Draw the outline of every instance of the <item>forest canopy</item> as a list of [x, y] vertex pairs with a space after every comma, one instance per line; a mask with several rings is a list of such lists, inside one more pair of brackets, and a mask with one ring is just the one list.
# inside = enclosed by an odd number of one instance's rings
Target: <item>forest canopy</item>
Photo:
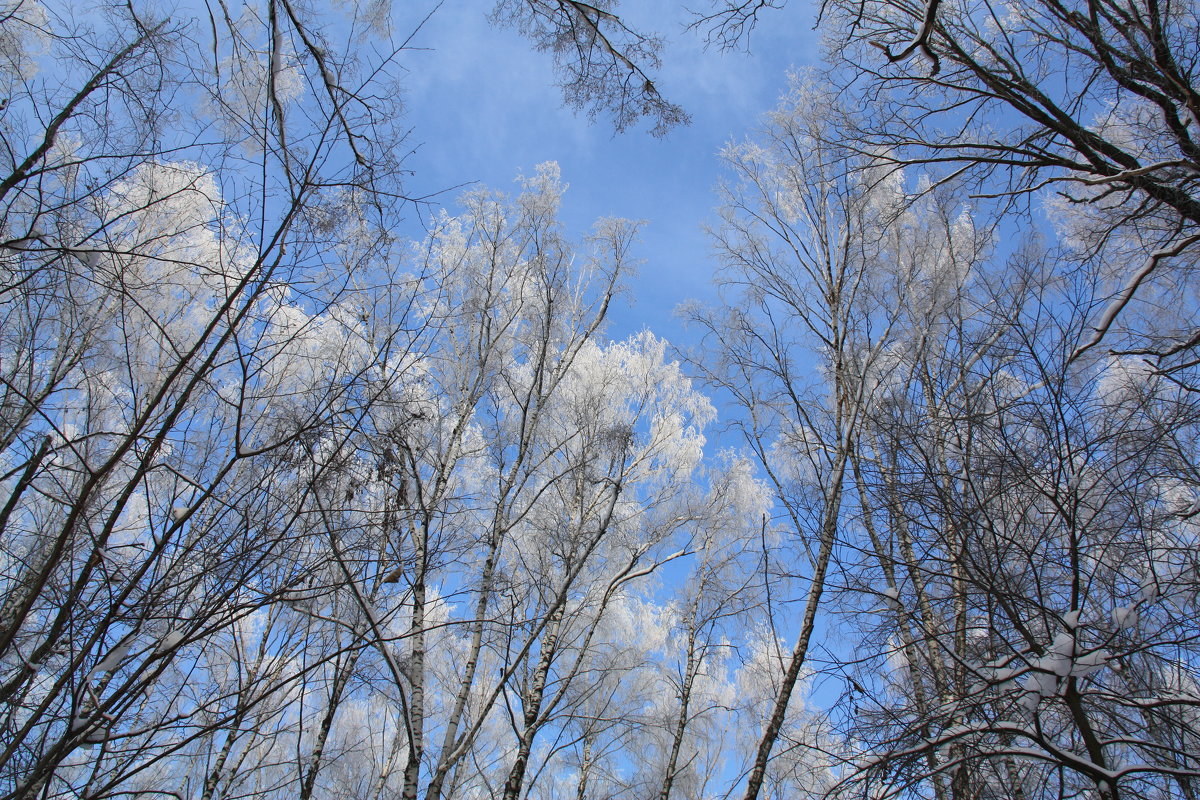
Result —
[[[690, 338], [672, 343], [648, 329], [614, 340], [607, 326], [638, 268], [640, 222], [603, 217], [583, 236], [563, 223], [564, 175], [547, 160], [505, 192], [475, 185], [439, 209], [409, 192], [404, 59], [422, 28], [385, 2], [110, 3], [81, 8], [54, 0], [0, 1], [0, 798], [659, 798], [1194, 799], [1200, 782], [1200, 309], [1194, 264], [1200, 243], [1200, 13], [1184, 1], [826, 0], [818, 10], [825, 60], [793, 74], [779, 104], [723, 152], [710, 273], [720, 293], [679, 308]], [[546, 55], [567, 106], [623, 135], [670, 137], [691, 118], [660, 80], [665, 40], [629, 21], [616, 0], [500, 0], [489, 19]], [[796, 0], [720, 1], [694, 11], [690, 32], [717, 50], [750, 47], [757, 26], [800, 9]]]

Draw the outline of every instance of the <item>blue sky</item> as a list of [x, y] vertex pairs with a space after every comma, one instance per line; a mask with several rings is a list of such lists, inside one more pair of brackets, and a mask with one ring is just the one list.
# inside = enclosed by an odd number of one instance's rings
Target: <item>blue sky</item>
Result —
[[[667, 98], [686, 107], [694, 122], [657, 141], [643, 128], [616, 135], [603, 117], [593, 122], [563, 107], [549, 54], [538, 53], [515, 31], [494, 27], [487, 19], [493, 0], [469, 0], [441, 7], [412, 42], [417, 49], [403, 55], [406, 120], [413, 130], [410, 142], [417, 150], [405, 163], [414, 173], [409, 194], [423, 195], [473, 181], [512, 192], [517, 174], [532, 174], [537, 163], [556, 160], [568, 185], [562, 213], [573, 237], [583, 236], [597, 217], [616, 216], [645, 221], [637, 254], [644, 261], [629, 293], [630, 306], [615, 308], [609, 334], [618, 339], [645, 327], [674, 341], [683, 335], [672, 311], [685, 299], [712, 299], [713, 256], [702, 224], [714, 220], [715, 187], [721, 176], [719, 151], [727, 142], [744, 138], [786, 90], [788, 69], [814, 63], [819, 56], [811, 6], [796, 1], [783, 11], [769, 12], [751, 40], [751, 53], [706, 50], [699, 34], [681, 30], [690, 18], [679, 0], [627, 0], [615, 9], [635, 29], [658, 32], [668, 40], [657, 85]], [[400, 17], [421, 18], [437, 4], [428, 0], [409, 0]], [[449, 205], [458, 192], [452, 191], [438, 198]]]

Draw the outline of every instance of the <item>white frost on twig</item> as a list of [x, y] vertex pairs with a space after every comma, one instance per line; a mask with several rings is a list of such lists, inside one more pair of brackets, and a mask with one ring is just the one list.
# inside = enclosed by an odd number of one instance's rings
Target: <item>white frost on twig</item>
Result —
[[1142, 267], [1130, 277], [1126, 284], [1112, 299], [1093, 328], [1094, 334], [1088, 341], [1076, 348], [1068, 360], [1069, 364], [1101, 342], [1121, 312], [1132, 299], [1139, 287], [1157, 268], [1162, 260], [1178, 255], [1193, 244], [1200, 241], [1200, 234], [1196, 234], [1180, 240], [1168, 247], [1161, 248], [1153, 252]]

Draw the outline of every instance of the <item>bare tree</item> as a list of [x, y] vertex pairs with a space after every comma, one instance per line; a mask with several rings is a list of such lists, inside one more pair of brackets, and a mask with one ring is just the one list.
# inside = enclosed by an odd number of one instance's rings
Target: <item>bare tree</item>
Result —
[[[991, 3], [897, 2], [890, 0], [834, 0], [820, 4], [820, 25], [830, 43], [829, 79], [863, 101], [864, 116], [836, 134], [836, 140], [865, 154], [898, 164], [925, 165], [934, 181], [955, 174], [973, 179], [979, 196], [1000, 201], [1011, 213], [1051, 194], [1060, 198], [1067, 216], [1089, 218], [1091, 227], [1077, 256], [1124, 263], [1105, 277], [1104, 290], [1095, 298], [1090, 335], [1078, 343], [1077, 358], [1107, 338], [1116, 350], [1135, 350], [1169, 370], [1189, 365], [1197, 342], [1197, 320], [1190, 313], [1159, 320], [1150, 309], [1156, 304], [1172, 305], [1190, 276], [1200, 212], [1196, 199], [1198, 100], [1195, 69], [1196, 10], [1180, 3], [1027, 1], [998, 7]], [[696, 26], [726, 48], [746, 42], [764, 12], [781, 8], [783, 3], [714, 3], [711, 11], [697, 13]], [[1124, 246], [1110, 248], [1114, 237]]]
[[[269, 719], [298, 676], [265, 663], [228, 675], [240, 652], [265, 654], [269, 646], [237, 631], [301, 581], [325, 558], [311, 538], [312, 497], [326, 463], [314, 471], [311, 455], [355, 427], [362, 334], [346, 279], [386, 252], [379, 229], [393, 222], [398, 191], [388, 163], [347, 166], [335, 155], [378, 134], [361, 116], [362, 103], [317, 97], [306, 103], [293, 91], [315, 67], [282, 51], [311, 34], [310, 19], [275, 19], [264, 29], [244, 21], [207, 37], [208, 60], [194, 58], [197, 31], [187, 23], [122, 6], [78, 23], [53, 7], [25, 1], [5, 8], [4, 223], [1, 367], [5, 477], [2, 534], [5, 625], [0, 633], [4, 706], [0, 766], [5, 796], [106, 795], [134, 783], [155, 792], [164, 763], [215, 738], [231, 745], [250, 721]], [[203, 781], [205, 797], [220, 785], [231, 750], [223, 745]]]
[[[1097, 344], [1138, 292], [1161, 292], [1175, 274], [1185, 268], [1199, 218], [1194, 197], [1194, 10], [1173, 4], [1027, 2], [1000, 13], [987, 4], [961, 5], [870, 3], [831, 4], [826, 8], [830, 29], [843, 45], [848, 67], [883, 92], [879, 115], [868, 117], [854, 135], [866, 147], [893, 153], [899, 161], [942, 165], [974, 174], [986, 193], [1018, 195], [1052, 189], [1095, 221], [1094, 244], [1113, 234], [1136, 231], [1140, 247], [1122, 273], [1111, 277], [1090, 336], [1080, 344], [1080, 352]], [[1139, 330], [1166, 356], [1170, 344], [1187, 344], [1187, 334], [1164, 326]], [[928, 59], [906, 58], [919, 49]]]
[[[774, 143], [816, 105], [808, 89], [774, 115], [771, 143], [747, 148], [763, 208], [752, 218], [786, 242], [798, 213], [839, 183], [811, 177], [833, 164], [867, 212], [857, 216], [862, 307], [872, 311], [849, 321], [846, 380], [861, 399], [848, 458], [859, 515], [845, 515], [837, 530], [846, 587], [833, 596], [847, 612], [862, 645], [836, 657], [847, 682], [842, 718], [846, 762], [832, 791], [854, 796], [1041, 797], [1092, 791], [1109, 798], [1193, 792], [1191, 689], [1161, 693], [1165, 674], [1182, 685], [1193, 684], [1192, 577], [1178, 548], [1194, 505], [1194, 394], [1136, 359], [1116, 359], [1082, 373], [1073, 355], [1089, 335], [1086, 323], [1102, 279], [1063, 280], [1055, 253], [1030, 245], [1008, 261], [990, 260], [990, 238], [945, 187], [935, 189], [845, 151], [833, 155], [801, 138], [787, 150]], [[758, 271], [753, 287], [788, 287], [799, 297], [807, 282]], [[739, 249], [758, 263], [787, 264], [784, 254], [761, 245]], [[763, 462], [778, 475], [789, 464], [788, 451], [777, 445]], [[791, 240], [816, 252], [824, 239], [806, 231]], [[764, 350], [782, 364], [788, 352], [773, 336]], [[805, 431], [802, 444], [830, 453], [829, 442]], [[1184, 616], [1140, 624], [1170, 606]], [[825, 318], [815, 305], [800, 318], [810, 327]], [[742, 327], [747, 337], [776, 329], [761, 324]], [[750, 398], [744, 382], [727, 384]]]
[[[722, 228], [715, 233], [726, 266], [722, 276], [729, 289], [738, 291], [736, 305], [696, 316], [706, 329], [716, 369], [708, 371], [709, 379], [732, 397], [742, 412], [738, 423], [774, 489], [781, 520], [797, 559], [807, 560], [805, 607], [790, 658], [783, 661], [783, 674], [755, 754], [751, 759], [745, 797], [758, 797], [798, 682], [803, 673], [834, 552], [846, 540], [842, 531], [853, 449], [865, 404], [877, 388], [863, 379], [891, 341], [891, 325], [874, 285], [876, 260], [885, 260], [886, 235], [898, 211], [888, 194], [888, 172], [830, 142], [826, 133], [837, 112], [832, 100], [812, 82], [800, 80], [780, 110], [770, 117], [759, 141], [729, 148], [726, 155], [737, 179], [727, 190]], [[811, 378], [819, 374], [827, 376], [828, 386]]]

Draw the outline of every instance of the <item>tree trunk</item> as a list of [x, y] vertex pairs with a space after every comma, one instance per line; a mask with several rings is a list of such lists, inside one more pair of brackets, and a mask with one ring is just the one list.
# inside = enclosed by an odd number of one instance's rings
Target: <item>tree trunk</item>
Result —
[[518, 800], [522, 790], [529, 757], [536, 734], [539, 729], [542, 702], [549, 670], [556, 654], [558, 634], [565, 604], [559, 604], [555, 610], [543, 638], [540, 657], [530, 686], [525, 694], [522, 727], [517, 754], [506, 781], [502, 800]]
[[687, 650], [687, 661], [680, 693], [680, 709], [678, 718], [673, 731], [671, 748], [664, 770], [663, 784], [659, 794], [659, 800], [669, 800], [678, 767], [678, 760], [689, 719], [690, 696], [699, 666], [699, 660], [696, 655], [696, 629], [694, 616], [698, 602], [698, 594], [691, 604], [691, 614], [688, 625]]
[[458, 733], [478, 668], [482, 647], [482, 640], [485, 624], [485, 617], [493, 589], [500, 541], [499, 524], [495, 523], [481, 577], [471, 634], [471, 643], [463, 674], [452, 710], [447, 721], [438, 763], [432, 774], [426, 791], [425, 800], [440, 800], [445, 781], [454, 763], [448, 756], [458, 747]]
[[419, 549], [417, 578], [413, 586], [412, 604], [413, 608], [409, 639], [411, 650], [407, 663], [407, 676], [410, 682], [409, 710], [411, 738], [404, 772], [402, 796], [403, 800], [416, 800], [424, 744], [423, 731], [425, 712], [424, 678], [425, 648], [424, 616], [427, 591], [425, 581], [426, 561], [425, 535], [422, 531], [422, 545]]
[[337, 666], [327, 707], [322, 719], [307, 771], [303, 776], [299, 796], [300, 800], [312, 800], [316, 779], [321, 768], [325, 745], [344, 692], [361, 650], [352, 650], [347, 654], [345, 662]]
[[802, 627], [765, 730], [759, 744], [747, 784], [744, 800], [756, 800], [760, 792], [770, 754], [785, 720], [787, 709], [805, 659], [815, 624], [816, 615], [824, 587], [826, 573], [836, 538], [847, 455], [844, 449], [836, 455], [829, 495], [826, 500], [821, 529], [820, 548], [806, 604]]

